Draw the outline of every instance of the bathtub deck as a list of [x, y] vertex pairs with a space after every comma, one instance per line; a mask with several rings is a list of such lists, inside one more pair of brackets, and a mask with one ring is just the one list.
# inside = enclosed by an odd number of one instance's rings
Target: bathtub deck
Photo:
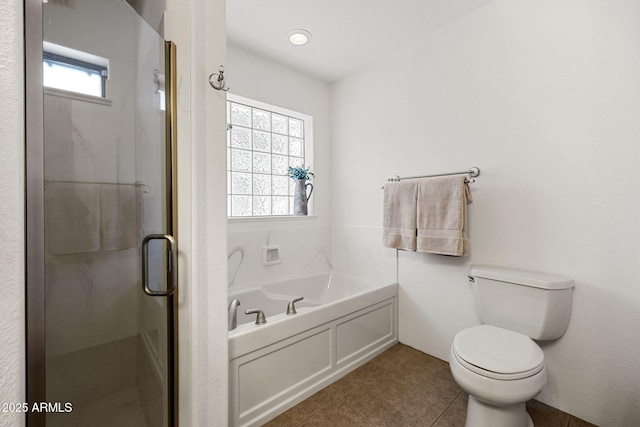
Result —
[[[409, 426], [464, 427], [467, 396], [457, 385], [451, 375], [447, 363], [401, 344], [397, 344], [379, 356], [267, 423], [267, 427], [286, 426], [325, 426], [329, 427], [344, 426]], [[587, 427], [593, 425], [539, 402], [533, 400], [527, 403], [527, 409], [537, 427]]]

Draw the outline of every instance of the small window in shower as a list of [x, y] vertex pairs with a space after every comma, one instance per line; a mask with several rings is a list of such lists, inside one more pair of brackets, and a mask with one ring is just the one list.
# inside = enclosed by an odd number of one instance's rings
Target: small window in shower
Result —
[[312, 146], [313, 120], [310, 116], [237, 96], [228, 95], [227, 108], [228, 131], [227, 136], [227, 202], [228, 217], [279, 217], [293, 215], [294, 182], [288, 176], [288, 167], [304, 166], [312, 169]]
[[106, 99], [106, 83], [108, 76], [108, 61], [104, 58], [50, 43], [45, 43], [43, 54], [43, 85], [48, 88]]

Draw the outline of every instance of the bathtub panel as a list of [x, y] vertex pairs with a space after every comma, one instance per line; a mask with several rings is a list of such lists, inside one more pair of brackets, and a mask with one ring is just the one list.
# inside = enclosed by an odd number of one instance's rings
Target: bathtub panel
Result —
[[267, 403], [284, 390], [288, 390], [311, 380], [316, 376], [331, 368], [331, 330], [327, 329], [319, 333], [300, 340], [242, 364], [238, 368], [239, 402], [240, 417], [244, 417], [248, 413]]
[[392, 337], [394, 333], [393, 309], [391, 303], [337, 325], [337, 363], [339, 364], [350, 358], [366, 351], [373, 346]]
[[267, 317], [267, 324], [255, 326], [252, 321], [240, 325], [229, 333], [229, 425], [233, 427], [258, 427], [367, 362], [397, 342], [397, 283], [379, 283], [334, 272], [329, 275], [293, 279], [256, 289], [229, 294], [229, 298], [238, 298], [245, 309], [250, 303], [261, 309], [268, 309], [276, 301], [279, 305], [296, 296], [306, 297], [297, 306], [298, 314], [289, 316], [280, 311]]

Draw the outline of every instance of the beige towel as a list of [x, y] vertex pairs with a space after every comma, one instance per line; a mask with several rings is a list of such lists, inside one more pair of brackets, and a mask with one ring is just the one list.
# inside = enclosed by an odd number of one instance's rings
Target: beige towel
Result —
[[100, 219], [98, 190], [97, 186], [90, 184], [56, 183], [48, 183], [45, 195], [45, 228], [47, 239], [47, 249], [50, 254], [68, 254], [98, 251], [100, 247]]
[[383, 235], [383, 242], [384, 246], [392, 248], [412, 251], [416, 251], [416, 207], [418, 183], [412, 180], [397, 182], [390, 182], [384, 185]]
[[472, 202], [472, 198], [464, 176], [447, 176], [445, 177], [436, 177], [420, 180], [418, 188], [417, 217], [417, 251], [438, 254], [457, 256], [468, 256], [467, 219], [467, 204]]
[[101, 232], [101, 249], [109, 251], [126, 249], [138, 247], [142, 239], [142, 198], [141, 189], [130, 185], [103, 185], [100, 190]]

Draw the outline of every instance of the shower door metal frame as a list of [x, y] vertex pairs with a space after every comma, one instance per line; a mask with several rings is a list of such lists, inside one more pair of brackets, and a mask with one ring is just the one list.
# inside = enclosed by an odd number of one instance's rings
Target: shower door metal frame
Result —
[[[45, 237], [44, 214], [44, 90], [42, 82], [43, 34], [43, 0], [24, 0], [24, 33], [25, 163], [25, 323], [26, 401], [31, 409], [36, 402], [46, 402], [45, 302]], [[165, 171], [166, 183], [166, 232], [177, 240], [177, 199], [177, 146], [176, 45], [169, 41], [165, 41], [166, 117], [165, 123], [166, 139], [165, 143], [166, 155]], [[177, 427], [179, 418], [178, 403], [178, 284], [174, 283], [176, 290], [167, 297], [168, 366], [167, 403], [168, 426]], [[46, 423], [46, 413], [27, 411], [26, 419], [28, 427], [44, 427]]]
[[[44, 224], [44, 114], [42, 71], [43, 39], [42, 0], [24, 0], [24, 30], [25, 114], [25, 237], [25, 288], [26, 316], [25, 320], [26, 342], [26, 398], [30, 409], [35, 402], [46, 402], [45, 308], [45, 266], [44, 247], [45, 243]], [[34, 412], [28, 411], [26, 417], [28, 426], [45, 427], [46, 414], [42, 412]]]
[[[176, 45], [170, 41], [165, 41], [165, 46], [166, 116], [165, 120], [166, 138], [165, 146], [166, 152], [166, 164], [165, 177], [167, 178], [166, 197], [168, 208], [166, 214], [166, 232], [173, 237], [174, 241], [178, 242], [178, 218], [177, 191], [178, 187], [177, 178], [177, 98]], [[173, 285], [175, 290], [167, 297], [167, 307], [168, 355], [168, 391], [168, 421], [170, 427], [179, 427], [179, 417], [178, 404], [179, 400], [178, 389], [178, 310], [179, 280], [177, 256], [173, 266], [175, 281]]]

